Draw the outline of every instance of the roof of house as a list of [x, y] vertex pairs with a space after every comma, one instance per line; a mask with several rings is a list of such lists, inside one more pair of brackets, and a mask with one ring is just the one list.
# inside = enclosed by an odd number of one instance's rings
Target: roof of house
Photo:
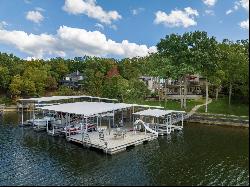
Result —
[[153, 78], [150, 76], [140, 76], [139, 79], [150, 80]]
[[84, 75], [77, 70], [76, 72], [70, 73], [65, 76], [66, 77], [75, 77], [82, 76]]

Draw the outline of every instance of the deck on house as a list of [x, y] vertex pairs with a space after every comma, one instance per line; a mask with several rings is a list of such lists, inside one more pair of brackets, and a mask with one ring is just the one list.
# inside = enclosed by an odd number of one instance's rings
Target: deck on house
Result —
[[129, 146], [134, 146], [153, 140], [157, 138], [158, 137], [150, 133], [140, 132], [137, 131], [136, 133], [130, 131], [126, 133], [125, 137], [121, 136], [116, 137], [114, 136], [114, 132], [112, 130], [111, 132], [105, 131], [104, 134], [104, 140], [99, 139], [99, 133], [97, 132], [89, 132], [88, 134], [88, 138], [84, 138], [82, 134], [69, 135], [71, 136], [66, 138], [70, 141], [75, 142], [81, 144], [86, 147], [91, 147], [99, 149], [108, 154], [113, 154], [126, 150]]

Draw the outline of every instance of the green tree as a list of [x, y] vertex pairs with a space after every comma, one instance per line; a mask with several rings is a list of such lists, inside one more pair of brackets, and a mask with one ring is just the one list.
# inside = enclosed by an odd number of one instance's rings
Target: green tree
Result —
[[239, 90], [243, 92], [240, 92], [245, 95], [248, 95], [249, 75], [249, 58], [247, 50], [247, 46], [246, 43], [241, 44], [243, 43], [238, 42], [234, 43], [234, 42], [228, 40], [224, 40], [219, 46], [220, 47], [221, 59], [223, 63], [223, 67], [225, 74], [225, 85], [228, 85], [229, 95], [229, 106], [231, 103], [231, 99], [234, 88]]
[[181, 37], [181, 35], [174, 34], [168, 35], [163, 39], [161, 39], [159, 43], [157, 45], [158, 52], [162, 59], [165, 58], [170, 59], [173, 67], [173, 77], [176, 77], [181, 78], [181, 83], [183, 80], [184, 84], [184, 90], [183, 107], [186, 108], [187, 83], [187, 75], [192, 74], [195, 72], [195, 65], [192, 60], [192, 56], [191, 54], [189, 37], [190, 33], [184, 33]]
[[8, 87], [10, 82], [11, 78], [8, 68], [3, 66], [0, 66], [0, 88], [5, 89], [3, 90], [7, 90]]
[[14, 98], [21, 95], [22, 91], [22, 80], [20, 75], [17, 75], [13, 77], [9, 86], [9, 90], [10, 90], [11, 97], [15, 97]]

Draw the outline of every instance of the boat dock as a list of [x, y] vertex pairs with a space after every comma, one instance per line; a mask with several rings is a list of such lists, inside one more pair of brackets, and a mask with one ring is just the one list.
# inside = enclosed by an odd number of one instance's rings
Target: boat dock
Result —
[[[46, 131], [48, 135], [54, 136], [63, 135], [70, 142], [79, 144], [85, 147], [98, 149], [105, 153], [112, 155], [126, 150], [129, 148], [157, 139], [158, 135], [167, 135], [176, 130], [182, 130], [183, 126], [183, 122], [185, 115], [185, 111], [165, 110], [159, 106], [152, 106], [135, 104], [102, 102], [98, 98], [98, 101], [82, 101], [59, 104], [36, 106], [34, 109], [43, 113], [43, 118], [35, 118], [35, 114], [33, 109], [33, 119], [27, 121], [33, 121], [34, 131]], [[43, 98], [43, 100], [63, 99], [60, 97], [56, 98]], [[22, 113], [22, 125], [23, 123], [23, 111]], [[28, 102], [29, 98], [24, 101]], [[30, 100], [33, 102], [34, 98]], [[72, 98], [73, 96], [68, 97]]]
[[80, 134], [72, 135], [69, 137], [67, 137], [67, 140], [73, 142], [83, 145], [85, 147], [90, 147], [98, 149], [110, 155], [124, 151], [128, 148], [130, 147], [134, 147], [141, 144], [154, 140], [158, 137], [157, 136], [151, 133], [140, 132], [136, 132], [136, 134], [132, 131], [126, 133], [125, 137], [119, 136], [121, 137], [115, 137], [114, 132], [115, 131], [111, 131], [110, 134], [107, 132], [104, 133], [104, 139], [100, 139], [99, 137], [99, 133], [97, 132], [92, 132], [88, 133], [87, 137], [84, 138], [84, 134]]

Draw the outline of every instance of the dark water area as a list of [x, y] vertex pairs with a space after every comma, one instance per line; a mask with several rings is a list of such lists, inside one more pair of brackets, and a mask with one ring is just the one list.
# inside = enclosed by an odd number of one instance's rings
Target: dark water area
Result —
[[185, 124], [183, 132], [176, 132], [168, 136], [159, 137], [157, 140], [141, 145], [121, 153], [111, 156], [67, 142], [63, 137], [53, 137], [49, 136], [44, 132], [34, 132], [32, 128], [26, 128], [18, 127], [18, 115], [15, 113], [7, 113], [2, 117], [0, 117], [0, 186], [7, 185], [249, 185], [249, 133], [248, 129], [222, 127], [197, 124]]

